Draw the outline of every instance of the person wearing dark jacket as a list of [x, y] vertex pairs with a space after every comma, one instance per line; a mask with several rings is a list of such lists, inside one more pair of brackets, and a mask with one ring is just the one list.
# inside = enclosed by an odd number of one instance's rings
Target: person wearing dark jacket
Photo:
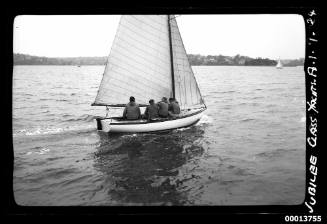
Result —
[[146, 107], [144, 114], [144, 117], [149, 120], [153, 119], [154, 118], [158, 118], [158, 107], [155, 103], [153, 99], [149, 100], [149, 102], [150, 105]]
[[123, 118], [129, 120], [136, 120], [141, 118], [141, 114], [139, 106], [135, 103], [135, 99], [132, 95], [130, 98], [130, 102], [126, 105], [124, 110], [123, 113]]
[[174, 98], [170, 98], [169, 101], [170, 102], [168, 110], [169, 110], [169, 114], [172, 115], [172, 114], [175, 115], [180, 114], [180, 107], [178, 103]]
[[163, 97], [161, 101], [157, 103], [158, 107], [158, 113], [159, 117], [163, 118], [167, 118], [168, 116], [168, 102], [166, 97]]

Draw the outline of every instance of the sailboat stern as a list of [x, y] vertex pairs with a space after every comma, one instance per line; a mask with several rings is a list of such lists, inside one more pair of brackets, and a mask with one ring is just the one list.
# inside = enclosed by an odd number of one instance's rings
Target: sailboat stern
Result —
[[111, 119], [99, 117], [97, 119], [96, 117], [97, 129], [98, 131], [109, 132], [111, 128]]
[[100, 118], [96, 118], [97, 127], [97, 131], [98, 129], [99, 131], [103, 129], [102, 128], [101, 119]]

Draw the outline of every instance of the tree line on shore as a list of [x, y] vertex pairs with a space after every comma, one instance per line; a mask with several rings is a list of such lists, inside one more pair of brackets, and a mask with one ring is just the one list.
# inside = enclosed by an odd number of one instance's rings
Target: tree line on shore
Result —
[[[205, 56], [198, 54], [187, 54], [188, 58], [191, 65], [199, 66], [202, 65], [213, 65], [236, 66], [276, 66], [278, 60], [273, 60], [266, 58], [252, 58], [247, 56], [235, 55], [237, 56], [209, 55]], [[33, 56], [25, 54], [19, 54], [14, 53], [14, 65], [74, 65], [78, 66], [83, 65], [105, 65], [107, 61], [107, 56], [99, 57], [53, 57], [51, 58], [47, 57]], [[299, 59], [289, 60], [281, 60], [284, 66], [304, 66], [304, 58]]]

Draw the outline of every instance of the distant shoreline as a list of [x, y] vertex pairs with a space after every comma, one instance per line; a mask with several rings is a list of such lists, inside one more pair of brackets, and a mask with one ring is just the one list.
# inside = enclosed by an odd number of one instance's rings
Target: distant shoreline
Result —
[[[232, 57], [231, 56], [215, 55], [209, 55], [205, 56], [197, 54], [187, 54], [191, 66], [276, 66], [278, 61], [265, 58], [251, 58], [247, 56], [236, 55]], [[104, 66], [107, 62], [107, 56], [97, 57], [62, 57], [52, 58], [36, 56], [33, 56], [25, 54], [14, 54], [13, 59], [14, 65], [56, 65], [60, 66], [64, 65], [75, 66]], [[284, 67], [304, 66], [304, 57], [299, 59], [281, 60]]]

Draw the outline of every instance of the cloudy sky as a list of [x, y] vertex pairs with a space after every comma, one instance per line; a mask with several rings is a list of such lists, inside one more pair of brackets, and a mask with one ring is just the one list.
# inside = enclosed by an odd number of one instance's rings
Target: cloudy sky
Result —
[[[299, 15], [273, 15], [265, 14], [263, 15], [181, 15], [177, 17], [177, 21], [187, 53], [191, 54], [214, 55], [224, 55], [233, 56], [237, 54], [253, 57], [263, 57], [273, 59], [297, 59], [305, 56], [305, 27], [303, 17]], [[68, 16], [41, 16], [23, 15], [15, 18], [13, 26], [14, 38], [14, 44], [13, 49], [14, 53], [23, 53], [37, 56], [58, 57], [99, 56], [108, 56], [117, 28], [120, 16], [116, 15], [102, 16], [103, 15]]]

